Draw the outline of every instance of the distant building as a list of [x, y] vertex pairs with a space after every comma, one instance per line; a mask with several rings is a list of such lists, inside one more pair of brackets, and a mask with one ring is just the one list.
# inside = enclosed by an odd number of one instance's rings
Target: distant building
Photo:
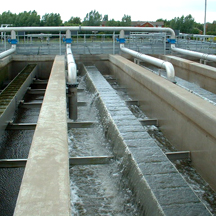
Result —
[[160, 22], [148, 21], [132, 21], [131, 24], [131, 26], [136, 27], [164, 27], [164, 22]]
[[[160, 22], [148, 21], [131, 21], [131, 26], [134, 27], [164, 27], [164, 22]], [[102, 21], [101, 26], [106, 26], [107, 21]]]

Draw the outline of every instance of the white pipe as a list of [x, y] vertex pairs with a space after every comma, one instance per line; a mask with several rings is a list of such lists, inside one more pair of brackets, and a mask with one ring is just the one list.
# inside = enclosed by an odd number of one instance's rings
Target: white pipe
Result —
[[161, 68], [165, 69], [167, 74], [167, 79], [172, 82], [175, 83], [176, 83], [175, 78], [175, 71], [173, 65], [169, 62], [164, 61], [153, 57], [149, 56], [146, 55], [129, 49], [124, 47], [124, 44], [120, 44], [120, 49], [124, 52], [129, 54], [136, 58], [143, 60], [143, 61], [151, 64]]
[[68, 68], [68, 84], [76, 85], [77, 83], [77, 69], [74, 58], [73, 57], [72, 51], [71, 49], [71, 45], [69, 44], [67, 44], [66, 47], [67, 62]]
[[154, 32], [169, 32], [171, 35], [171, 39], [175, 39], [175, 32], [170, 28], [149, 27], [114, 27], [90, 26], [62, 26], [52, 27], [48, 26], [50, 27], [14, 27], [0, 28], [0, 32], [6, 32], [14, 30], [15, 31], [22, 31], [26, 32], [33, 31], [38, 31], [42, 32], [47, 31], [68, 31], [66, 30], [75, 31], [118, 31], [122, 30], [129, 31], [135, 31]]
[[[1, 59], [9, 55], [10, 55], [16, 51], [16, 45], [14, 44], [12, 44], [10, 49], [5, 51], [1, 53], [0, 54], [0, 59]], [[12, 30], [11, 33], [11, 38], [12, 40], [16, 40], [16, 34], [14, 30]]]
[[12, 45], [10, 49], [5, 51], [1, 53], [0, 54], [0, 59], [1, 59], [9, 55], [10, 55], [16, 51], [16, 45]]
[[171, 50], [175, 52], [181, 53], [182, 54], [191, 56], [196, 57], [200, 59], [214, 61], [216, 62], [216, 55], [212, 55], [204, 53], [192, 51], [179, 48], [176, 48], [174, 43], [173, 45], [172, 43], [171, 48]]

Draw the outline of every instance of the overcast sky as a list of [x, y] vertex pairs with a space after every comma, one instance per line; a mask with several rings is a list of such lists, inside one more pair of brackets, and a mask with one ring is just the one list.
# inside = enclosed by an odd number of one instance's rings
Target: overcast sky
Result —
[[[128, 0], [127, 1], [109, 0], [106, 1], [98, 0], [77, 1], [67, 0], [60, 1], [56, 0], [51, 1], [41, 0], [32, 1], [28, 0], [21, 0], [17, 1], [13, 0], [8, 1], [10, 2], [5, 1], [1, 4], [0, 9], [0, 13], [10, 10], [13, 13], [17, 14], [24, 11], [31, 11], [35, 10], [42, 17], [46, 13], [59, 13], [63, 21], [68, 21], [72, 15], [74, 17], [80, 17], [82, 21], [88, 12], [89, 13], [92, 10], [96, 10], [103, 16], [108, 14], [108, 20], [112, 19], [119, 20], [126, 14], [131, 16], [132, 21], [155, 21], [160, 18], [169, 20], [175, 17], [181, 17], [182, 15], [186, 16], [191, 14], [195, 21], [200, 23], [204, 23], [204, 18], [205, 0], [149, 0], [151, 1], [143, 0], [136, 0], [132, 1]], [[206, 21], [212, 23], [216, 18], [216, 0], [207, 0], [207, 12]]]

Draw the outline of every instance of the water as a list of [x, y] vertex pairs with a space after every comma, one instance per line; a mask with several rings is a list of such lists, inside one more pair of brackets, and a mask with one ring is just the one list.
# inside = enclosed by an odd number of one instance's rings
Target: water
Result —
[[[140, 215], [135, 203], [135, 199], [132, 194], [132, 193], [128, 187], [127, 179], [123, 175], [121, 161], [113, 160], [109, 164], [101, 165], [96, 165], [74, 166], [70, 168], [71, 201], [72, 216], [97, 215], [133, 216]], [[108, 140], [106, 140], [103, 129], [98, 119], [98, 111], [95, 107], [95, 102], [97, 99], [97, 94], [90, 94], [85, 91], [81, 97], [88, 99], [88, 106], [81, 109], [79, 109], [78, 121], [92, 121], [96, 122], [92, 128], [83, 128], [71, 129], [68, 131], [69, 151], [70, 157], [83, 156], [112, 156], [112, 148]]]
[[[199, 198], [207, 207], [213, 215], [216, 215], [216, 192], [213, 191], [210, 187], [201, 177], [192, 166], [190, 161], [182, 161], [176, 160], [178, 161], [173, 161], [174, 164], [178, 170], [185, 179], [190, 186]], [[173, 152], [177, 151], [175, 148], [163, 134], [158, 127], [154, 126], [144, 126], [144, 127], [148, 132], [152, 138], [154, 138], [157, 144], [162, 150], [164, 153], [169, 152]], [[148, 118], [147, 117], [141, 110], [140, 110], [138, 106], [134, 105], [129, 105], [131, 106], [128, 106], [132, 112], [139, 120]], [[116, 90], [120, 97], [125, 100], [132, 100], [127, 94], [127, 93], [124, 89], [123, 91], [119, 88], [115, 88], [118, 90]], [[116, 82], [113, 87], [120, 87]]]
[[[15, 207], [24, 171], [24, 168], [0, 168], [0, 216], [12, 216], [14, 212]], [[6, 130], [0, 140], [0, 159], [27, 159], [29, 151], [34, 133], [34, 130]], [[17, 123], [36, 123], [39, 115], [40, 108], [27, 109], [25, 108], [18, 108], [12, 120]], [[32, 97], [25, 98], [26, 101], [31, 101], [38, 97], [31, 95]]]

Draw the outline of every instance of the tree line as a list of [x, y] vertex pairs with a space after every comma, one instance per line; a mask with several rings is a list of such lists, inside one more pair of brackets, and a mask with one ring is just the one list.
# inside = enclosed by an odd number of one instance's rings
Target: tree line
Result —
[[[72, 17], [67, 21], [63, 22], [59, 13], [47, 13], [41, 17], [35, 10], [30, 12], [25, 11], [18, 14], [15, 14], [9, 11], [0, 14], [0, 25], [5, 24], [11, 24], [16, 27], [19, 26], [76, 26], [80, 25], [87, 26], [100, 26], [103, 22], [107, 26], [131, 26], [131, 16], [125, 14], [122, 18], [120, 22], [113, 19], [109, 20], [108, 15], [102, 16], [97, 10], [93, 10], [86, 14], [82, 22], [80, 17]], [[187, 16], [176, 17], [170, 20], [162, 19], [155, 20], [158, 21], [163, 21], [165, 27], [169, 27], [175, 30], [180, 30], [181, 33], [196, 34], [201, 34], [203, 31], [203, 24], [195, 22], [194, 18], [190, 14]], [[216, 35], [216, 20], [211, 23], [207, 23], [206, 33], [210, 35]]]
[[[204, 30], [204, 25], [200, 23], [195, 22], [195, 21], [191, 14], [190, 14], [186, 16], [176, 17], [170, 20], [159, 19], [156, 21], [163, 21], [165, 27], [169, 27], [175, 30], [180, 30], [181, 33], [196, 34], [202, 34], [202, 33]], [[209, 35], [216, 35], [216, 21], [211, 22], [213, 23], [207, 23], [206, 26], [206, 34]]]

